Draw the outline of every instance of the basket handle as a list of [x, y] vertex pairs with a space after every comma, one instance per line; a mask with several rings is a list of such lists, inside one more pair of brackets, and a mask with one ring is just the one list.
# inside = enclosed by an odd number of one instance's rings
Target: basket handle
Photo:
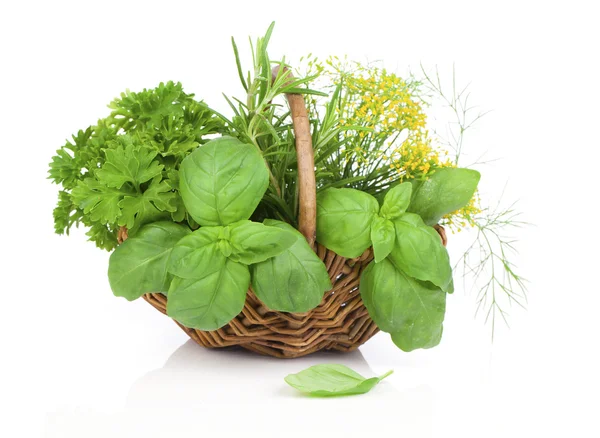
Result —
[[[304, 97], [300, 94], [287, 93], [286, 96], [290, 109], [292, 119], [296, 150], [298, 170], [299, 214], [298, 221], [299, 225], [298, 229], [303, 234], [310, 246], [314, 249], [316, 237], [316, 181], [314, 165], [314, 154], [307, 108], [305, 104]], [[279, 75], [279, 66], [275, 66], [272, 71], [272, 78], [273, 80]], [[284, 72], [287, 72], [289, 80], [294, 79], [290, 70], [284, 66]]]

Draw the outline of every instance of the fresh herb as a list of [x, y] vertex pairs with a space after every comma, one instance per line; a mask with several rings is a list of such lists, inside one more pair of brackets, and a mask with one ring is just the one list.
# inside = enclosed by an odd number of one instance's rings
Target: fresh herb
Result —
[[366, 378], [362, 376], [346, 366], [338, 364], [322, 364], [313, 366], [296, 374], [291, 374], [285, 377], [285, 381], [294, 388], [308, 395], [318, 397], [346, 396], [351, 395], [363, 394], [368, 392], [386, 377], [393, 373], [391, 370], [380, 377]]
[[458, 210], [468, 204], [473, 197], [480, 178], [479, 172], [470, 169], [454, 168], [444, 168], [438, 170], [427, 179], [423, 181], [418, 181], [414, 183], [410, 207], [408, 211], [419, 214], [427, 225], [435, 225], [447, 214]]
[[129, 300], [134, 300], [149, 292], [168, 292], [172, 277], [166, 269], [173, 246], [181, 239], [190, 233], [190, 228], [169, 222], [157, 222], [147, 225], [135, 235], [116, 248], [110, 257], [108, 275], [111, 288], [116, 296], [124, 297]]
[[80, 131], [58, 151], [50, 163], [49, 178], [64, 188], [59, 194], [59, 204], [54, 211], [55, 227], [58, 234], [68, 233], [71, 226], [81, 224], [91, 228], [87, 235], [101, 248], [111, 250], [117, 245], [117, 235], [120, 226], [126, 226], [131, 237], [143, 224], [161, 220], [187, 221], [191, 226], [196, 226], [184, 208], [178, 192], [177, 173], [182, 159], [198, 146], [206, 141], [205, 136], [224, 131], [223, 122], [202, 102], [196, 101], [193, 94], [186, 94], [179, 83], [169, 82], [154, 89], [123, 93], [109, 105], [111, 113], [95, 125]]
[[322, 300], [325, 292], [330, 290], [332, 286], [329, 276], [324, 264], [310, 247], [303, 235], [288, 224], [278, 221], [266, 219], [264, 223], [268, 226], [291, 231], [296, 237], [294, 244], [280, 254], [264, 261], [251, 266], [252, 278], [252, 288], [257, 297], [269, 308], [278, 311], [300, 313], [307, 312], [317, 307]]
[[442, 325], [445, 313], [446, 293], [432, 284], [412, 278], [386, 259], [379, 263], [371, 263], [361, 276], [360, 289], [361, 295], [371, 317], [380, 329], [391, 334], [394, 341], [398, 347], [405, 351], [411, 351], [417, 348], [430, 348], [435, 346], [440, 342], [442, 331]]
[[317, 240], [331, 250], [344, 257], [351, 258], [360, 256], [371, 244], [371, 225], [379, 209], [379, 205], [376, 199], [368, 194], [354, 189], [335, 189], [331, 188], [320, 193], [317, 198]]
[[[172, 81], [138, 93], [128, 91], [110, 104], [111, 114], [77, 134], [51, 159], [49, 177], [62, 188], [54, 215], [56, 233], [63, 234], [79, 224], [89, 227], [88, 235], [101, 249], [114, 250], [109, 263], [109, 281], [114, 294], [132, 300], [150, 292], [168, 295], [167, 314], [187, 327], [209, 331], [221, 328], [242, 312], [249, 287], [271, 311], [302, 313], [315, 309], [333, 286], [325, 265], [298, 231], [299, 189], [293, 125], [289, 114], [277, 101], [288, 92], [309, 96], [317, 188], [317, 242], [344, 258], [357, 258], [372, 246], [375, 258], [361, 274], [360, 293], [371, 318], [403, 351], [433, 347], [441, 341], [447, 294], [454, 288], [449, 256], [434, 225], [466, 223], [477, 227], [486, 244], [482, 249], [492, 268], [492, 280], [484, 290], [492, 293], [491, 311], [496, 311], [495, 287], [508, 292], [512, 283], [523, 284], [505, 255], [512, 246], [496, 229], [508, 222], [502, 214], [480, 223], [477, 190], [480, 172], [459, 167], [447, 157], [427, 129], [423, 84], [414, 78], [404, 79], [383, 69], [332, 59], [323, 64], [311, 58], [307, 74], [296, 78], [284, 59], [273, 62], [266, 51], [274, 25], [254, 44], [251, 71], [244, 75], [235, 41], [233, 45], [238, 73], [245, 95], [241, 98], [226, 98], [233, 113], [231, 118], [216, 112]], [[367, 392], [381, 379], [365, 379], [341, 365], [317, 366], [285, 380], [315, 395], [338, 395]], [[489, 232], [499, 239], [501, 255], [495, 254]], [[328, 94], [313, 88], [321, 80], [327, 81]], [[508, 280], [508, 287], [498, 279], [500, 270]], [[487, 305], [487, 292], [478, 300], [481, 306]], [[510, 294], [511, 299], [520, 304], [519, 296]]]
[[268, 187], [268, 171], [259, 151], [253, 146], [230, 137], [222, 137], [210, 141], [204, 147], [198, 148], [182, 161], [180, 175], [180, 190], [183, 201], [194, 220], [203, 226], [224, 225], [243, 219], [249, 219]]

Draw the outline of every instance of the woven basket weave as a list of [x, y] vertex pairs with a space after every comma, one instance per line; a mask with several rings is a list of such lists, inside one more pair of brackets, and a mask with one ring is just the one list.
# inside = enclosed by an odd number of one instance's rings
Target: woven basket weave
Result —
[[[326, 293], [319, 306], [307, 313], [297, 314], [274, 311], [267, 308], [256, 296], [250, 287], [242, 312], [226, 325], [216, 331], [203, 331], [186, 327], [175, 321], [193, 340], [204, 347], [215, 348], [237, 346], [262, 354], [283, 358], [300, 357], [321, 350], [353, 351], [379, 331], [369, 315], [360, 297], [359, 288], [360, 275], [373, 258], [372, 249], [368, 249], [359, 258], [347, 259], [315, 242], [316, 234], [316, 187], [313, 149], [306, 106], [302, 95], [288, 94], [287, 98], [293, 120], [298, 166], [299, 202], [299, 229], [324, 263], [334, 287]], [[167, 297], [159, 293], [144, 294], [144, 299], [162, 313], [166, 315]], [[446, 241], [443, 227], [436, 227], [445, 245]]]

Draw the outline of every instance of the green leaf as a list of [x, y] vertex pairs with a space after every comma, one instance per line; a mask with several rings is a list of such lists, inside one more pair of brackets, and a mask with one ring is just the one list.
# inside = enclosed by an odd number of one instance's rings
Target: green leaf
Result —
[[361, 276], [360, 287], [361, 296], [370, 316], [381, 330], [392, 334], [394, 342], [405, 351], [409, 351], [419, 348], [429, 348], [438, 344], [441, 337], [442, 325], [445, 313], [446, 293], [429, 283], [417, 281], [398, 269], [387, 259], [378, 263], [370, 263]]
[[408, 352], [421, 348], [426, 349], [435, 347], [440, 343], [443, 332], [443, 325], [440, 324], [432, 328], [431, 324], [425, 318], [418, 318], [409, 325], [408, 323], [406, 328], [400, 331], [391, 334], [392, 341], [403, 351]]
[[58, 193], [59, 200], [57, 206], [53, 211], [53, 214], [55, 229], [56, 234], [69, 234], [69, 231], [73, 224], [78, 224], [82, 218], [83, 212], [74, 205], [69, 193], [63, 190]]
[[398, 217], [405, 212], [409, 205], [411, 200], [412, 188], [412, 184], [408, 182], [405, 182], [394, 187], [387, 192], [384, 199], [383, 205], [380, 211], [380, 215], [385, 218], [392, 220]]
[[122, 209], [122, 216], [119, 220], [119, 225], [123, 225], [132, 230], [144, 224], [162, 219], [169, 219], [170, 213], [176, 211], [176, 207], [174, 203], [176, 195], [171, 189], [170, 185], [165, 181], [159, 182], [162, 177], [159, 176], [154, 179], [150, 185], [141, 195], [127, 196], [118, 204]]
[[172, 277], [167, 273], [167, 263], [171, 252], [175, 244], [190, 232], [189, 228], [169, 222], [156, 222], [145, 226], [133, 237], [129, 238], [119, 246], [115, 250], [110, 256], [108, 274], [110, 285], [114, 295], [124, 297], [129, 300], [134, 300], [146, 293], [167, 292]]
[[354, 189], [340, 188], [330, 188], [319, 193], [317, 197], [317, 240], [327, 248], [346, 258], [354, 258], [360, 256], [371, 244], [371, 224], [379, 209], [379, 205], [376, 199], [367, 193]]
[[134, 145], [131, 137], [125, 135], [119, 136], [115, 142], [118, 145], [113, 149], [108, 149], [105, 151], [106, 161], [97, 172], [98, 179], [105, 183], [109, 187], [120, 188], [126, 183], [131, 183], [134, 187], [139, 188], [139, 185], [148, 181], [160, 175], [164, 166], [153, 160], [157, 156], [157, 152], [148, 148]]
[[134, 191], [127, 191], [123, 189], [110, 188], [93, 178], [86, 178], [82, 181], [79, 181], [77, 185], [72, 191], [72, 200], [79, 208], [83, 210], [84, 214], [89, 215], [89, 219], [94, 222], [107, 223], [116, 223], [121, 214], [121, 208], [119, 204], [126, 194], [133, 195]]
[[222, 137], [212, 140], [198, 148], [183, 160], [180, 170], [180, 192], [188, 212], [201, 225], [227, 225], [240, 220], [248, 219], [257, 207], [269, 184], [268, 170], [260, 153], [254, 146], [242, 143], [233, 137]]
[[452, 271], [447, 250], [443, 245], [440, 237], [434, 228], [425, 225], [420, 216], [412, 213], [405, 213], [395, 220], [396, 242], [389, 256], [389, 260], [408, 275], [423, 281], [429, 281], [444, 290], [448, 290], [452, 277]]
[[442, 216], [455, 211], [466, 205], [470, 201], [474, 194], [480, 179], [480, 173], [474, 170], [461, 168], [443, 168], [435, 171], [427, 180], [414, 182], [411, 203], [407, 211], [420, 215], [427, 225], [433, 225], [439, 222]]
[[168, 267], [169, 272], [178, 277], [188, 279], [199, 278], [206, 275], [207, 268], [213, 265], [213, 261], [223, 256], [218, 247], [218, 242], [220, 233], [223, 227], [203, 227], [182, 238], [175, 246], [171, 254]]
[[377, 263], [386, 258], [392, 250], [394, 246], [396, 238], [395, 230], [393, 222], [378, 215], [376, 215], [371, 226], [371, 237], [373, 248], [375, 262]]
[[118, 244], [117, 237], [117, 230], [105, 224], [95, 223], [91, 224], [85, 224], [90, 226], [90, 229], [86, 232], [86, 236], [89, 236], [88, 240], [94, 242], [98, 248], [105, 249], [103, 250], [111, 251], [116, 248]]
[[241, 312], [244, 306], [246, 295], [250, 282], [250, 274], [247, 266], [228, 259], [218, 252], [211, 264], [199, 267], [198, 277], [191, 279], [174, 278], [168, 293], [167, 314], [171, 317], [187, 327], [208, 331], [215, 330], [225, 325]]
[[297, 236], [289, 230], [276, 227], [270, 227], [261, 223], [257, 223], [246, 220], [235, 223], [230, 226], [230, 237], [226, 238], [230, 242], [232, 249], [232, 255], [233, 259], [247, 265], [261, 262], [280, 254], [294, 244], [297, 240]]
[[303, 313], [313, 309], [319, 305], [323, 298], [324, 292], [331, 289], [332, 285], [326, 267], [322, 261], [309, 246], [304, 236], [288, 224], [279, 221], [266, 219], [264, 223], [268, 226], [290, 231], [295, 237], [295, 243], [280, 254], [267, 260], [251, 266], [252, 282], [252, 288], [258, 298], [270, 309], [283, 312]]
[[291, 386], [306, 394], [319, 397], [339, 396], [363, 394], [368, 392], [382, 380], [394, 372], [390, 371], [380, 377], [376, 377], [367, 379], [346, 366], [338, 364], [320, 364], [308, 368], [296, 374], [291, 374], [285, 377], [285, 381]]

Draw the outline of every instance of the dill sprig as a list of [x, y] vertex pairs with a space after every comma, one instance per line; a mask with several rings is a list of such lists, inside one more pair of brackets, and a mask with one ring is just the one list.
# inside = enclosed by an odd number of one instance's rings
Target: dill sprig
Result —
[[[471, 202], [460, 210], [444, 217], [444, 225], [457, 232], [464, 228], [471, 228], [476, 232], [473, 240], [454, 267], [462, 269], [463, 279], [469, 278], [472, 283], [471, 290], [476, 290], [476, 316], [483, 315], [484, 321], [491, 324], [491, 336], [493, 341], [498, 317], [508, 326], [508, 315], [507, 306], [515, 305], [521, 308], [525, 308], [527, 301], [526, 279], [521, 276], [512, 260], [518, 253], [515, 246], [516, 240], [510, 236], [511, 231], [529, 224], [521, 219], [522, 213], [516, 209], [516, 202], [511, 203], [508, 207], [502, 207], [502, 194], [494, 207], [482, 208], [478, 192]], [[454, 122], [446, 124], [446, 135], [434, 131], [441, 141], [454, 151], [454, 162], [456, 166], [463, 155], [465, 134], [472, 126], [490, 111], [482, 112], [469, 103], [470, 94], [469, 85], [458, 88], [454, 65], [452, 69], [452, 83], [449, 91], [443, 87], [438, 68], [430, 75], [421, 64], [422, 83], [432, 95], [439, 98], [454, 118]], [[477, 164], [488, 164], [479, 160], [467, 167]]]

